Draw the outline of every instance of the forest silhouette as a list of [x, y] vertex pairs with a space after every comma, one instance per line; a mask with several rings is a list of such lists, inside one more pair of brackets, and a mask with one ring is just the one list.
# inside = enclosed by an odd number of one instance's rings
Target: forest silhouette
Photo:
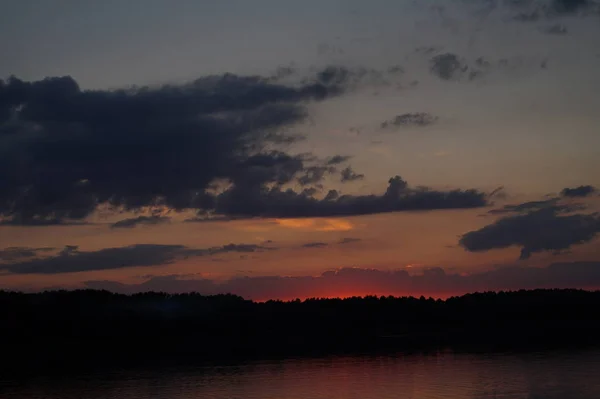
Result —
[[308, 299], [304, 300], [255, 302], [233, 295], [204, 296], [192, 293], [176, 295], [152, 292], [126, 295], [94, 290], [77, 290], [36, 293], [0, 292], [0, 339], [4, 346], [2, 368], [10, 370], [67, 367], [79, 368], [88, 365], [156, 364], [173, 360], [195, 362], [256, 359], [284, 356], [306, 356], [349, 353], [393, 353], [399, 351], [439, 350], [449, 348], [456, 350], [528, 350], [595, 345], [600, 334], [600, 291], [566, 290], [539, 290], [477, 293], [445, 299], [370, 296], [339, 299]]

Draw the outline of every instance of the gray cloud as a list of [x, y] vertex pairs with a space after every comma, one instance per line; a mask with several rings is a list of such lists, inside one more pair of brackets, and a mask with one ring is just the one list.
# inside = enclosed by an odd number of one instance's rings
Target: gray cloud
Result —
[[561, 13], [572, 13], [583, 9], [591, 6], [593, 2], [589, 0], [552, 0], [552, 8], [554, 12]]
[[337, 165], [346, 162], [353, 157], [349, 156], [335, 155], [327, 160], [327, 165]]
[[249, 299], [287, 299], [311, 297], [322, 297], [340, 294], [413, 295], [427, 295], [440, 296], [457, 295], [469, 292], [548, 288], [583, 288], [596, 289], [600, 284], [600, 262], [595, 262], [555, 263], [545, 268], [521, 267], [506, 267], [490, 271], [468, 275], [452, 274], [441, 268], [425, 269], [421, 275], [411, 275], [405, 271], [387, 271], [372, 269], [346, 268], [334, 271], [328, 271], [316, 277], [282, 277], [278, 276], [234, 278], [225, 282], [221, 282], [205, 279], [183, 279], [176, 275], [155, 277], [143, 283], [128, 285], [112, 281], [89, 281], [85, 283], [87, 287], [125, 293], [152, 291], [162, 291], [171, 293], [194, 292], [205, 294], [233, 293]]
[[192, 257], [210, 256], [232, 252], [245, 253], [277, 249], [273, 247], [267, 247], [251, 244], [229, 244], [222, 246], [203, 249], [195, 249], [180, 245], [137, 244], [125, 247], [107, 248], [95, 251], [79, 251], [78, 246], [66, 246], [58, 255], [44, 258], [37, 258], [25, 260], [13, 259], [13, 262], [0, 264], [0, 268], [10, 273], [21, 274], [52, 274], [82, 272], [100, 270], [118, 269], [142, 266], [159, 266], [168, 264], [180, 259]]
[[306, 168], [303, 172], [304, 174], [297, 179], [299, 183], [303, 186], [311, 184], [315, 184], [321, 182], [327, 174], [331, 174], [336, 172], [338, 170], [332, 166], [312, 166]]
[[154, 225], [168, 223], [171, 219], [170, 217], [155, 215], [151, 216], [140, 216], [133, 218], [129, 218], [123, 219], [112, 224], [110, 228], [133, 228], [139, 225]]
[[311, 243], [307, 243], [302, 245], [302, 247], [307, 248], [320, 248], [327, 247], [328, 245], [327, 243], [321, 242], [313, 242]]
[[128, 209], [137, 209], [143, 206], [165, 206], [176, 209], [208, 207], [210, 199], [204, 192], [216, 178], [239, 178], [249, 164], [261, 162], [263, 178], [280, 184], [286, 176], [264, 170], [273, 165], [280, 173], [284, 162], [293, 168], [288, 177], [303, 170], [305, 158], [266, 149], [282, 141], [280, 128], [304, 121], [307, 115], [304, 102], [324, 99], [342, 93], [343, 89], [334, 84], [340, 79], [328, 78], [328, 83], [310, 82], [294, 87], [271, 83], [262, 77], [226, 75], [202, 77], [189, 84], [114, 90], [81, 90], [76, 81], [69, 77], [48, 78], [40, 81], [28, 82], [13, 78], [0, 82], [0, 128], [10, 126], [0, 137], [0, 216], [5, 223], [29, 225], [57, 224], [84, 219], [101, 204]]
[[313, 81], [328, 86], [332, 85], [336, 87], [342, 87], [347, 90], [356, 88], [360, 85], [383, 86], [389, 86], [390, 82], [386, 79], [385, 72], [381, 71], [377, 69], [360, 67], [350, 68], [345, 66], [331, 65], [322, 69], [314, 70], [315, 78], [308, 78], [305, 82]]
[[518, 12], [514, 17], [517, 21], [528, 22], [534, 22], [543, 19], [549, 19], [566, 15], [572, 15], [578, 13], [584, 14], [597, 12], [599, 4], [593, 0], [552, 0], [548, 1], [544, 0], [510, 0], [505, 3], [514, 8]]
[[59, 216], [52, 216], [30, 215], [26, 216], [20, 215], [13, 215], [11, 218], [0, 220], [0, 226], [28, 226], [33, 227], [56, 226], [78, 226], [91, 224], [87, 222], [79, 220], [66, 220]]
[[573, 188], [565, 188], [561, 191], [561, 195], [564, 197], [585, 197], [590, 195], [596, 192], [596, 188], [590, 185], [584, 185]]
[[439, 54], [431, 58], [431, 72], [435, 75], [444, 80], [450, 80], [458, 78], [468, 69], [463, 60], [459, 58], [456, 54], [450, 53], [445, 53], [443, 54]]
[[290, 190], [284, 190], [277, 186], [270, 188], [265, 185], [249, 185], [247, 181], [241, 181], [217, 197], [215, 212], [217, 214], [252, 217], [252, 216], [269, 217], [309, 217], [362, 215], [389, 212], [446, 209], [454, 209], [475, 208], [487, 205], [487, 194], [477, 190], [462, 190], [438, 191], [423, 187], [411, 188], [399, 175], [389, 179], [387, 191], [380, 195], [340, 195], [335, 191], [330, 191], [324, 199], [320, 199]]
[[559, 202], [561, 198], [549, 198], [551, 199], [536, 201], [530, 201], [518, 204], [510, 204], [506, 205], [501, 208], [493, 209], [487, 213], [492, 214], [526, 213], [529, 212], [544, 209], [551, 209], [557, 212], [563, 213], [586, 209], [582, 206], [577, 204], [567, 204]]
[[49, 247], [38, 248], [24, 247], [8, 247], [0, 251], [0, 260], [5, 261], [15, 261], [29, 258], [33, 258], [37, 256], [41, 253], [53, 251], [56, 249]]
[[415, 113], [407, 113], [398, 115], [394, 118], [381, 124], [381, 128], [384, 129], [391, 127], [425, 126], [431, 125], [437, 122], [439, 118], [424, 112], [417, 112]]
[[600, 216], [596, 214], [565, 214], [560, 208], [552, 207], [544, 207], [527, 213], [504, 217], [491, 224], [480, 229], [466, 233], [459, 239], [459, 244], [468, 251], [477, 252], [514, 246], [521, 247], [520, 259], [528, 259], [532, 254], [547, 251], [558, 252], [570, 249], [574, 245], [588, 242], [595, 238], [600, 231]]
[[347, 167], [341, 171], [341, 182], [350, 182], [364, 179], [364, 174], [359, 174], [355, 172], [354, 171], [351, 167]]

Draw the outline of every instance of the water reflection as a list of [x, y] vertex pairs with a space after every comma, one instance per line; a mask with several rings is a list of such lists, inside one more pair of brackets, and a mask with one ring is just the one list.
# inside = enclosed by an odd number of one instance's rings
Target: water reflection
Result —
[[38, 379], [34, 382], [0, 381], [0, 397], [8, 399], [85, 399], [148, 399], [234, 398], [245, 399], [340, 399], [344, 398], [369, 399], [400, 398], [425, 399], [429, 398], [458, 399], [493, 398], [518, 399], [600, 399], [600, 351], [586, 352], [560, 352], [519, 355], [515, 354], [473, 355], [446, 353], [431, 355], [404, 355], [380, 357], [339, 357], [320, 359], [289, 360], [280, 362], [259, 362], [235, 366], [166, 369], [138, 372], [126, 371], [71, 377]]

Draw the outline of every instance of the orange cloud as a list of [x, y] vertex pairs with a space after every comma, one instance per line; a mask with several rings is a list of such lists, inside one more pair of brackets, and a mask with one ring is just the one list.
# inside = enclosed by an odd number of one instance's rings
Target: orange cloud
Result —
[[355, 227], [350, 221], [342, 219], [327, 219], [306, 218], [302, 219], [276, 219], [275, 222], [280, 226], [288, 228], [301, 229], [330, 232], [331, 231], [347, 231], [351, 230]]

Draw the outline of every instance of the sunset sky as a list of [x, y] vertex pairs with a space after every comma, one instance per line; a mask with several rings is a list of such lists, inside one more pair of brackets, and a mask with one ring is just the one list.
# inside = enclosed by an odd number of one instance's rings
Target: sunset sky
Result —
[[376, 294], [448, 296], [472, 291], [545, 287], [600, 288], [600, 122], [600, 2], [595, 0], [324, 0], [130, 1], [8, 0], [0, 2], [0, 235], [0, 289], [35, 291], [53, 288], [103, 288], [120, 292], [151, 290], [211, 293], [231, 292], [255, 299]]

